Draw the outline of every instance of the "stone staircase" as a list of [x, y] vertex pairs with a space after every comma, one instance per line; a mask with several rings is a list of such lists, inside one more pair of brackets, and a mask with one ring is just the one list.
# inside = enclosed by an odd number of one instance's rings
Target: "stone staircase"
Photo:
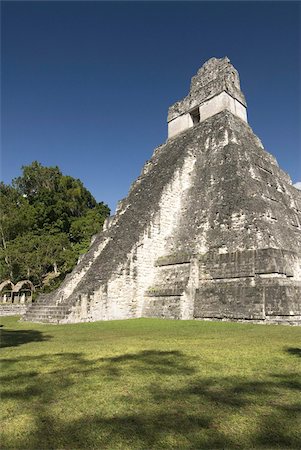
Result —
[[56, 324], [61, 322], [71, 310], [72, 305], [61, 303], [59, 304], [49, 301], [49, 296], [46, 294], [40, 295], [38, 301], [32, 304], [28, 309], [22, 319], [24, 321], [33, 322], [50, 323], [54, 323]]
[[70, 307], [66, 306], [56, 305], [42, 305], [44, 304], [38, 305], [38, 304], [32, 306], [26, 313], [23, 317], [24, 321], [34, 322], [53, 323], [59, 323], [63, 320], [70, 310]]

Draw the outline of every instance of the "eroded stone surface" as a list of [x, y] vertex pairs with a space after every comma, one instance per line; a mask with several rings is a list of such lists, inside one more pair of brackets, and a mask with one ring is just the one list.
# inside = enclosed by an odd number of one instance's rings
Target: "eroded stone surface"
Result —
[[232, 65], [227, 57], [219, 59], [213, 57], [201, 67], [196, 75], [192, 78], [191, 83], [190, 91], [187, 97], [171, 106], [168, 112], [168, 138], [173, 137], [189, 128], [193, 127], [196, 123], [201, 122], [218, 113], [224, 110], [228, 110], [242, 119], [247, 122], [246, 102], [243, 94], [240, 89], [240, 82], [238, 72]]
[[[178, 319], [208, 318], [213, 319], [253, 320], [297, 323], [301, 316], [301, 192], [294, 188], [288, 175], [280, 169], [274, 157], [264, 150], [262, 144], [245, 121], [229, 110], [225, 109], [177, 135], [156, 149], [150, 161], [146, 163], [140, 176], [133, 184], [127, 197], [119, 203], [116, 213], [105, 225], [103, 231], [93, 240], [90, 249], [56, 292], [40, 298], [25, 315], [25, 320], [48, 321], [56, 323], [146, 317], [158, 317]], [[210, 95], [220, 93], [219, 88], [210, 92], [208, 85], [214, 90], [220, 79], [219, 74], [224, 72], [223, 81], [232, 97], [245, 104], [239, 85], [238, 75], [227, 59], [219, 60], [213, 59], [206, 64], [192, 81], [190, 103], [194, 98], [206, 100]], [[182, 104], [169, 110], [170, 117], [181, 112]]]

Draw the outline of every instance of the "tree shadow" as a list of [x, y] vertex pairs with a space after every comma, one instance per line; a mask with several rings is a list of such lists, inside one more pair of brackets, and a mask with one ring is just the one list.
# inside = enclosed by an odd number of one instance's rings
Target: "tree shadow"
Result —
[[[135, 353], [128, 353], [112, 357], [89, 359], [81, 352], [46, 354], [4, 360], [10, 374], [0, 377], [1, 382], [10, 384], [3, 394], [2, 399], [17, 400], [20, 414], [29, 411], [35, 426], [30, 436], [5, 437], [2, 448], [29, 449], [69, 448], [84, 449], [96, 448], [107, 449], [148, 449], [179, 448], [183, 449], [256, 448], [301, 448], [300, 434], [290, 434], [291, 426], [301, 412], [301, 405], [296, 402], [288, 404], [281, 399], [286, 392], [295, 396], [301, 387], [295, 373], [271, 374], [263, 380], [245, 377], [200, 376], [190, 357], [179, 351], [166, 351], [148, 350]], [[72, 402], [75, 392], [83, 398], [88, 393], [87, 386], [94, 392], [90, 405], [74, 418], [70, 413], [57, 417], [51, 408], [64, 398], [66, 402]], [[230, 432], [224, 424], [235, 422], [241, 414], [252, 424], [247, 438], [237, 431]], [[116, 402], [116, 409], [101, 410], [98, 406], [104, 395], [105, 385], [112, 393], [105, 392], [110, 402]], [[126, 383], [126, 379], [142, 381], [142, 388]], [[30, 368], [27, 372], [22, 369], [24, 365]], [[123, 393], [121, 385], [127, 387]]]
[[288, 347], [290, 348], [286, 348], [285, 351], [291, 355], [296, 356], [301, 358], [301, 348], [300, 348]]
[[146, 350], [138, 353], [131, 353], [110, 358], [104, 358], [97, 360], [104, 363], [108, 373], [110, 373], [115, 376], [119, 376], [121, 373], [120, 367], [127, 367], [139, 374], [148, 373], [157, 373], [163, 375], [190, 375], [195, 371], [191, 364], [191, 358], [188, 358], [179, 351], [168, 351]]
[[11, 347], [17, 347], [24, 344], [32, 342], [40, 342], [45, 341], [51, 339], [51, 336], [45, 334], [39, 331], [35, 330], [6, 330], [2, 328], [0, 330], [0, 348]]

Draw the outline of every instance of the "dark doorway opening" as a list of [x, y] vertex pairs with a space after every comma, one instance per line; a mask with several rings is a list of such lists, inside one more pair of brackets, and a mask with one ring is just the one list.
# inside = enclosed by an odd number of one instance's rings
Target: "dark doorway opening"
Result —
[[200, 115], [199, 108], [196, 108], [190, 112], [190, 114], [193, 124], [194, 125], [198, 124], [200, 121]]

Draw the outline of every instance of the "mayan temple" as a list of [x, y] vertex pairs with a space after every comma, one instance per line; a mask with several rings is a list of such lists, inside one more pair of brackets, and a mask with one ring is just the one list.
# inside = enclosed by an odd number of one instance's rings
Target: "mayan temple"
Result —
[[57, 323], [150, 317], [181, 319], [225, 319], [299, 323], [301, 316], [301, 192], [294, 188], [288, 175], [280, 169], [274, 157], [267, 152], [248, 124], [245, 98], [241, 90], [238, 73], [227, 58], [212, 58], [203, 65], [192, 79], [189, 95], [170, 107], [168, 113], [168, 140], [155, 150], [152, 157], [144, 166], [141, 174], [131, 187], [127, 197], [119, 203], [115, 215], [107, 219], [102, 232], [95, 237], [88, 251], [58, 289], [53, 293], [39, 297], [26, 313], [24, 320]]

